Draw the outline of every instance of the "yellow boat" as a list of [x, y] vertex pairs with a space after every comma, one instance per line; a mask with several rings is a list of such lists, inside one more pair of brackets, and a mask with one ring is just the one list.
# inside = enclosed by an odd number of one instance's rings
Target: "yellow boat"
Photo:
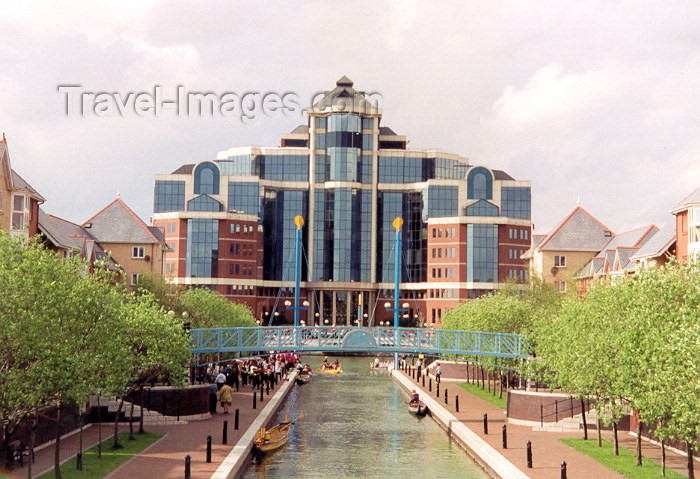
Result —
[[330, 374], [339, 374], [343, 372], [342, 367], [336, 369], [332, 367], [324, 367], [323, 365], [317, 369], [320, 372], [322, 372]]
[[259, 430], [254, 439], [254, 452], [258, 454], [262, 454], [273, 451], [283, 446], [288, 441], [290, 432], [291, 425], [297, 420], [302, 418], [304, 414], [300, 414], [294, 421], [289, 421], [288, 417], [278, 425], [268, 429], [264, 427]]

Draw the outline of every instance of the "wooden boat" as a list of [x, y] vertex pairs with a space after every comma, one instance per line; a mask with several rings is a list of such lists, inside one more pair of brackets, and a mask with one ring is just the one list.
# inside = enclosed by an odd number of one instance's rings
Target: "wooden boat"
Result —
[[256, 455], [261, 455], [278, 449], [288, 442], [291, 425], [304, 416], [301, 414], [293, 421], [289, 421], [288, 417], [278, 425], [268, 429], [264, 427], [259, 430], [255, 435], [253, 448]]
[[310, 380], [310, 375], [306, 374], [301, 374], [297, 376], [296, 381], [297, 385], [302, 385], [307, 384]]
[[428, 408], [424, 402], [420, 401], [414, 401], [408, 403], [408, 409], [409, 413], [419, 416], [425, 416], [427, 412]]

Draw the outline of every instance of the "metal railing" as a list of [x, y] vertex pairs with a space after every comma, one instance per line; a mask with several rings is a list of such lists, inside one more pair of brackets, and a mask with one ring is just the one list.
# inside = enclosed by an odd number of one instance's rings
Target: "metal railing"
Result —
[[[568, 398], [559, 399], [547, 404], [540, 404], [540, 411], [541, 427], [543, 427], [546, 418], [554, 417], [554, 423], [559, 422], [560, 418], [564, 419], [569, 417], [572, 418], [577, 414], [581, 414], [583, 412], [589, 412], [591, 406], [590, 399], [582, 400], [573, 396], [569, 396]], [[546, 408], [549, 412], [544, 412]]]

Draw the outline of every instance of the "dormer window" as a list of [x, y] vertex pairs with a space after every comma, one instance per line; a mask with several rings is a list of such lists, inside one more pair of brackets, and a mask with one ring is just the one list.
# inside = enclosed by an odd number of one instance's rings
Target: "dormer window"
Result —
[[13, 195], [12, 206], [12, 213], [11, 217], [12, 221], [12, 230], [24, 230], [27, 222], [28, 216], [28, 198], [23, 195]]

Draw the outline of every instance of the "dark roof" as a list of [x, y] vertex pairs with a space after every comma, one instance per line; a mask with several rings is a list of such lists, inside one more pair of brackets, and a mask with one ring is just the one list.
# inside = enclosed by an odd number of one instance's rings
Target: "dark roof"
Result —
[[19, 190], [23, 190], [38, 198], [43, 202], [44, 198], [30, 185], [12, 168], [12, 179], [13, 187]]
[[43, 209], [39, 207], [39, 214], [38, 225], [40, 230], [46, 235], [48, 239], [58, 247], [69, 249], [77, 249], [83, 252], [87, 241], [94, 241], [94, 239], [82, 226], [52, 215], [45, 213]]
[[494, 177], [495, 180], [515, 180], [515, 179], [505, 172], [501, 170], [492, 170]]
[[165, 234], [162, 228], [161, 227], [149, 226], [148, 228], [151, 232], [161, 243], [165, 243]]
[[599, 252], [610, 241], [612, 234], [611, 230], [604, 225], [584, 209], [578, 205], [556, 228], [552, 230], [536, 249], [543, 250], [568, 251], [586, 251]]
[[193, 164], [186, 164], [181, 166], [171, 173], [172, 174], [191, 174], [193, 170], [195, 165]]
[[382, 126], [379, 129], [379, 134], [382, 135], [397, 135], [397, 133], [393, 131], [390, 127]]
[[98, 242], [105, 243], [162, 243], [161, 239], [153, 233], [147, 225], [118, 197], [111, 203], [85, 222], [82, 224]]
[[700, 204], [700, 187], [699, 187], [688, 195], [675, 206], [672, 210], [673, 213], [677, 212], [682, 211], [693, 205]]
[[655, 233], [631, 258], [633, 260], [645, 258], [651, 258], [660, 256], [667, 252], [670, 247], [676, 242], [676, 232], [675, 223]]
[[352, 99], [352, 104], [357, 105], [367, 104], [368, 105], [375, 106], [370, 99], [366, 97], [365, 92], [355, 90], [353, 87], [354, 83], [348, 77], [344, 76], [336, 81], [336, 86], [333, 90], [324, 92], [324, 96], [312, 106], [324, 109], [330, 108], [341, 100], [347, 102], [346, 98]]

